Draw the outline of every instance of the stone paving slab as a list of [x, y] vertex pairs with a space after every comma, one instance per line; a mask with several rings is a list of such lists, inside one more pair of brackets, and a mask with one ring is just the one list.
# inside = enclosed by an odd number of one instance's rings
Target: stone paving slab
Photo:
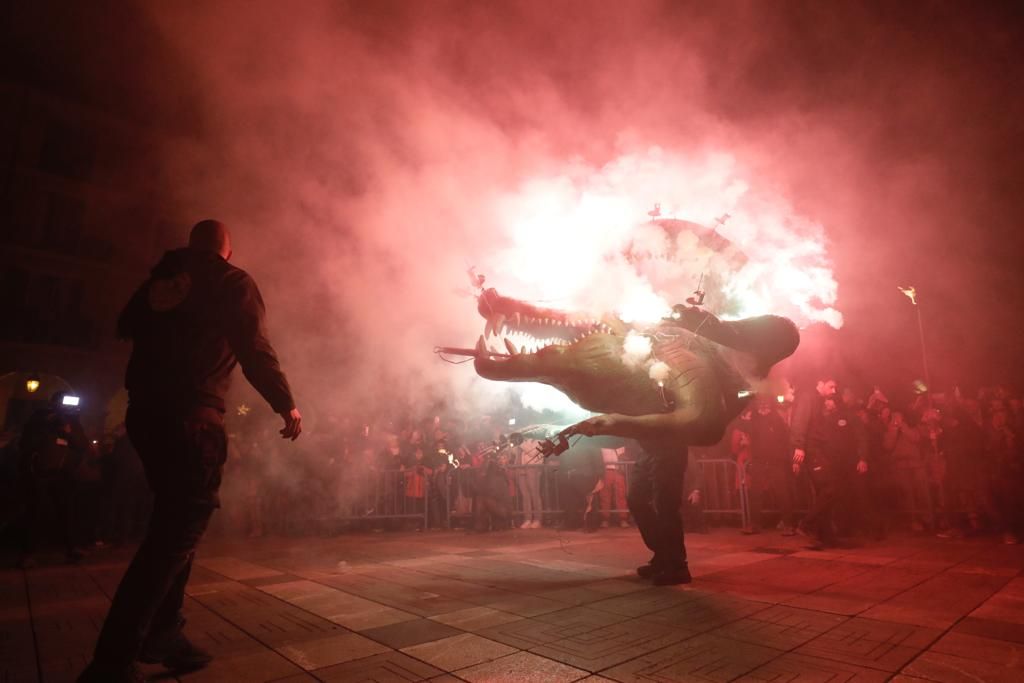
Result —
[[766, 682], [777, 683], [783, 681], [797, 683], [882, 683], [891, 677], [888, 672], [825, 659], [792, 653], [787, 653], [757, 668], [736, 680], [743, 683]]
[[422, 643], [434, 641], [464, 633], [464, 631], [429, 619], [417, 619], [363, 631], [363, 635], [396, 649], [400, 649]]
[[864, 617], [947, 629], [965, 614], [974, 610], [1009, 582], [1008, 577], [983, 574], [947, 572], [931, 578], [863, 612]]
[[[569, 632], [565, 627], [555, 624], [539, 621], [535, 618], [519, 620], [483, 629], [477, 633], [482, 636], [518, 649], [529, 649], [549, 643], [564, 637]], [[581, 627], [585, 630], [589, 627]]]
[[231, 557], [213, 557], [199, 559], [195, 562], [200, 566], [230, 579], [238, 581], [279, 575], [284, 572], [247, 562]]
[[932, 651], [922, 654], [903, 670], [904, 674], [923, 678], [932, 681], [940, 681], [944, 683], [974, 683], [981, 681], [988, 683], [1018, 683], [1024, 679], [1024, 672], [1019, 668], [1011, 668], [995, 663], [960, 657]]
[[256, 653], [215, 659], [208, 667], [203, 670], [179, 676], [181, 681], [187, 683], [224, 683], [228, 681], [244, 681], [248, 683], [264, 683], [283, 679], [304, 673], [302, 669], [280, 654], [271, 650], [263, 650]]
[[701, 590], [730, 595], [735, 597], [754, 601], [770, 603], [785, 603], [802, 595], [802, 591], [798, 589], [780, 587], [759, 581], [743, 582], [726, 582], [718, 581], [713, 576], [700, 582]]
[[663, 590], [648, 587], [643, 590], [598, 601], [590, 604], [590, 608], [630, 617], [638, 617], [698, 599], [703, 594], [699, 591], [686, 589], [670, 590]]
[[1020, 624], [1006, 621], [967, 617], [953, 627], [954, 632], [1017, 643], [1024, 644], [1024, 624]]
[[971, 617], [1008, 622], [1019, 624], [1024, 624], [1024, 578], [1015, 578], [1010, 581], [1000, 590], [989, 598], [970, 614]]
[[192, 599], [186, 599], [183, 611], [188, 622], [189, 636], [199, 646], [219, 657], [228, 657], [255, 653], [266, 649], [265, 645], [212, 611], [204, 607]]
[[698, 594], [700, 598], [687, 601], [667, 609], [647, 614], [639, 618], [640, 620], [657, 623], [697, 633], [701, 633], [715, 629], [732, 622], [764, 612], [772, 606], [768, 603], [757, 602], [720, 594]]
[[502, 597], [488, 601], [485, 605], [494, 609], [511, 613], [523, 617], [533, 617], [565, 609], [569, 605], [549, 599], [503, 591]]
[[444, 639], [403, 648], [401, 652], [446, 671], [454, 671], [496, 659], [514, 653], [517, 649], [475, 634], [464, 633]]
[[[298, 539], [258, 539], [251, 542], [206, 542], [192, 574], [185, 606], [189, 635], [217, 657], [209, 668], [180, 678], [185, 681], [566, 681], [865, 681], [1024, 680], [1024, 549], [979, 538], [967, 541], [908, 536], [828, 553], [804, 552], [801, 540], [765, 534], [746, 538], [729, 529], [689, 538], [695, 582], [688, 586], [652, 587], [632, 572], [650, 556], [633, 530], [614, 529], [586, 535], [544, 530], [476, 535], [389, 533]], [[95, 553], [81, 566], [47, 566], [27, 571], [0, 571], [0, 681], [73, 681], [86, 662], [130, 552]]]
[[361, 631], [418, 619], [417, 615], [399, 610], [327, 586], [305, 581], [262, 586], [261, 590], [299, 608], [355, 631]]
[[870, 568], [864, 565], [846, 562], [837, 559], [832, 561], [788, 556], [769, 558], [752, 566], [736, 568], [711, 573], [708, 578], [717, 582], [762, 583], [778, 588], [804, 592], [810, 592], [864, 573]]
[[456, 671], [457, 676], [471, 683], [524, 683], [528, 681], [543, 681], [547, 683], [570, 683], [587, 677], [589, 672], [526, 652], [519, 652], [495, 660]]
[[941, 630], [902, 624], [898, 624], [855, 617], [811, 641], [798, 649], [797, 653], [888, 671], [895, 673], [938, 639]]
[[390, 648], [361, 635], [349, 632], [277, 647], [276, 651], [293, 663], [306, 670], [318, 669], [391, 651]]
[[474, 607], [458, 611], [432, 617], [430, 619], [465, 631], [476, 632], [484, 629], [519, 620], [520, 616], [486, 607]]
[[851, 615], [859, 614], [928, 580], [932, 575], [923, 571], [885, 566], [876, 568], [826, 586], [813, 592], [801, 594], [784, 602], [794, 606]]
[[446, 597], [437, 593], [411, 586], [393, 583], [368, 576], [357, 576], [345, 575], [321, 577], [321, 581], [330, 586], [374, 602], [423, 617], [427, 617], [472, 607], [473, 603], [453, 598]]
[[192, 596], [198, 603], [220, 615], [246, 633], [270, 647], [274, 647], [297, 641], [322, 637], [342, 630], [341, 626], [307, 611], [277, 599], [259, 590], [237, 583], [233, 583], [220, 590], [209, 590], [209, 585]]
[[650, 653], [603, 671], [601, 675], [623, 683], [655, 682], [662, 683], [678, 683], [715, 681], [722, 683], [733, 680], [780, 656], [781, 652], [773, 649], [710, 635], [702, 635]]
[[441, 670], [426, 663], [398, 652], [391, 651], [385, 653], [352, 661], [342, 664], [319, 669], [315, 672], [317, 679], [329, 683], [408, 683], [432, 679], [443, 674]]
[[584, 629], [580, 628], [574, 629], [551, 641], [532, 648], [532, 652], [590, 672], [595, 672], [649, 653], [692, 636], [692, 632], [663, 625], [635, 620], [628, 620]]
[[989, 662], [1020, 670], [1022, 679], [1024, 679], [1024, 644], [979, 637], [953, 632], [949, 632], [931, 647], [930, 651]]
[[846, 618], [838, 615], [795, 608], [786, 606], [777, 605], [724, 625], [714, 630], [713, 634], [740, 641], [767, 646], [781, 650], [792, 650], [827, 632], [845, 622]]

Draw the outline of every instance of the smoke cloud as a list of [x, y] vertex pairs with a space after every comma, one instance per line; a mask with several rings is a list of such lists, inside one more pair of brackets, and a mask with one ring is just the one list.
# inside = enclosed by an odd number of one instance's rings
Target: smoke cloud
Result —
[[[268, 303], [272, 333], [303, 406], [330, 409], [442, 405], [489, 410], [507, 401], [507, 386], [484, 384], [470, 369], [442, 364], [430, 352], [435, 344], [471, 345], [483, 328], [466, 274], [472, 266], [503, 294], [553, 305], [650, 317], [690, 295], [704, 274], [721, 313], [735, 316], [771, 311], [832, 327], [808, 332], [796, 359], [867, 384], [889, 371], [902, 381], [919, 366], [915, 321], [896, 285], [914, 284], [920, 292], [936, 375], [949, 384], [1004, 374], [1012, 349], [998, 340], [1020, 329], [1020, 318], [994, 297], [1024, 288], [999, 245], [1020, 248], [1006, 175], [1021, 168], [1001, 144], [1021, 132], [1021, 97], [1002, 88], [1020, 42], [997, 9], [963, 18], [953, 5], [804, 4], [636, 2], [475, 3], [307, 2], [299, 4], [221, 0], [192, 7], [176, 3], [146, 5], [147, 18], [174, 56], [174, 65], [151, 73], [152, 83], [192, 102], [197, 123], [161, 149], [166, 181], [182, 214], [223, 219], [235, 230], [236, 262], [257, 277]], [[663, 215], [717, 229], [733, 251], [712, 250], [687, 230], [670, 239], [645, 218], [657, 202]], [[991, 344], [968, 340], [983, 329]]]

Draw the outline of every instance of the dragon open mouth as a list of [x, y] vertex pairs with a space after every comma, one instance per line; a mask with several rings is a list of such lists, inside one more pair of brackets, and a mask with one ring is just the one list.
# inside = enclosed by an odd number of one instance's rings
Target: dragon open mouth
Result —
[[478, 298], [478, 311], [485, 320], [484, 330], [477, 342], [476, 351], [481, 355], [515, 356], [532, 355], [560, 347], [570, 347], [596, 334], [624, 334], [622, 323], [616, 319], [587, 317], [554, 309], [540, 307], [500, 295], [493, 289], [487, 289]]

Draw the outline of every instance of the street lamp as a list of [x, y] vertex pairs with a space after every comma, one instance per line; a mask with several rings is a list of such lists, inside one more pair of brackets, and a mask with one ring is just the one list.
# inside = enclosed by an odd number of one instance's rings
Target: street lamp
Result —
[[40, 388], [41, 383], [38, 377], [33, 375], [27, 379], [25, 383], [25, 387], [28, 393], [33, 394]]

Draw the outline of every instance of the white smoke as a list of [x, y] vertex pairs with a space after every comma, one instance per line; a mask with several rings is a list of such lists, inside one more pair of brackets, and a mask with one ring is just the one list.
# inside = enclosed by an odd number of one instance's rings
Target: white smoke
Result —
[[671, 367], [662, 361], [656, 361], [651, 366], [649, 370], [649, 377], [661, 386], [664, 382], [668, 380], [671, 374]]
[[622, 362], [629, 367], [639, 367], [651, 358], [652, 350], [651, 338], [634, 330], [630, 330], [627, 335], [623, 345]]

